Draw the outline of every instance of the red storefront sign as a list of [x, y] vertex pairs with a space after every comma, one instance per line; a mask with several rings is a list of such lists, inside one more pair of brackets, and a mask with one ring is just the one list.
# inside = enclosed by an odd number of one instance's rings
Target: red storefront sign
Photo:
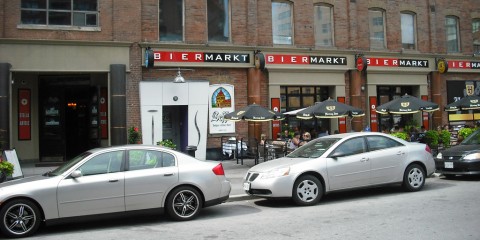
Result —
[[30, 89], [19, 89], [18, 92], [18, 139], [21, 140], [31, 140], [31, 93]]
[[[346, 119], [347, 118], [338, 118], [338, 121], [339, 133], [345, 133], [347, 132]], [[337, 101], [343, 103], [345, 103], [345, 97], [337, 97]]]
[[[422, 112], [422, 122], [424, 123], [422, 123], [425, 128], [425, 129], [429, 129], [429, 113], [427, 112]], [[428, 96], [424, 95], [422, 95], [421, 98], [422, 100], [427, 101], [428, 101]]]
[[[281, 132], [281, 121], [275, 120], [273, 121], [272, 122], [272, 139], [276, 139], [277, 138], [277, 134]], [[280, 99], [278, 98], [271, 98], [271, 104], [272, 110], [276, 112], [280, 112]]]
[[372, 132], [377, 132], [379, 131], [378, 126], [378, 115], [376, 111], [377, 103], [377, 99], [375, 96], [371, 96], [369, 97], [370, 115], [370, 128]]
[[108, 96], [108, 92], [107, 88], [101, 88], [100, 93], [100, 100], [99, 109], [100, 117], [101, 137], [103, 139], [108, 139], [108, 100], [107, 102]]

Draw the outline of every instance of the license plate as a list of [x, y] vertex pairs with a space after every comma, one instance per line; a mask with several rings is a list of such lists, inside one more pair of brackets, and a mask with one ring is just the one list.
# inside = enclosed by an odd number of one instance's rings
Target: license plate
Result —
[[243, 186], [243, 187], [245, 191], [249, 191], [250, 189], [250, 183], [246, 182], [248, 183], [244, 183]]
[[453, 162], [444, 162], [444, 166], [445, 168], [449, 168], [453, 169], [453, 167], [454, 169]]

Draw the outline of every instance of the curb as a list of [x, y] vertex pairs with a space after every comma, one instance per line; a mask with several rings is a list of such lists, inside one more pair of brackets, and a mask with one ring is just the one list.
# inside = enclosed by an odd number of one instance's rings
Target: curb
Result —
[[231, 195], [227, 201], [225, 202], [231, 202], [247, 200], [259, 198], [257, 197], [246, 194], [239, 194], [237, 195]]

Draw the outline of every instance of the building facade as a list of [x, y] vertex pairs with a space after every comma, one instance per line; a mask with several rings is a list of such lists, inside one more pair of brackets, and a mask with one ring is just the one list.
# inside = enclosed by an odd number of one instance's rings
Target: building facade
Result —
[[[480, 7], [477, 1], [469, 0], [459, 5], [447, 0], [397, 1], [375, 0], [366, 1], [300, 0], [257, 1], [247, 0], [144, 0], [134, 4], [130, 1], [66, 0], [0, 0], [0, 100], [0, 138], [3, 148], [15, 148], [21, 159], [37, 159], [41, 161], [62, 161], [90, 148], [127, 143], [127, 128], [140, 127], [144, 144], [155, 144], [163, 139], [172, 139], [180, 151], [192, 145], [197, 147], [196, 158], [208, 158], [207, 149], [221, 148], [222, 137], [259, 138], [262, 132], [273, 139], [283, 129], [328, 130], [359, 131], [367, 126], [376, 131], [411, 122], [431, 128], [446, 124], [469, 124], [480, 118], [477, 112], [447, 112], [420, 113], [409, 116], [378, 116], [374, 110], [376, 106], [406, 94], [436, 102], [442, 107], [468, 94], [480, 94]], [[329, 98], [335, 99], [365, 110], [365, 118], [300, 121], [292, 116], [281, 122], [225, 122], [222, 114], [255, 103], [284, 112], [306, 107]]]

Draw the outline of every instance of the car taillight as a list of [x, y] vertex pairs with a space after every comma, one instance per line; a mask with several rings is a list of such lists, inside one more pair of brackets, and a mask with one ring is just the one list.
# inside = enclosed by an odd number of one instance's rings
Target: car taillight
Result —
[[212, 169], [213, 173], [216, 175], [225, 175], [223, 167], [224, 166], [220, 163]]
[[427, 145], [426, 144], [425, 150], [431, 154], [432, 154], [431, 148]]

